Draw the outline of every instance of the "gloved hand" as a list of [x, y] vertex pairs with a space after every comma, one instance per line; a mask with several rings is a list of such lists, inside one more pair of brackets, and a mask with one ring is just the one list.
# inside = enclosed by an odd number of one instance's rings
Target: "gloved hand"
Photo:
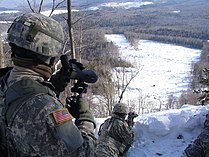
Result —
[[54, 86], [56, 91], [54, 92], [59, 92], [59, 93], [64, 91], [65, 89], [65, 88], [70, 81], [70, 76], [72, 72], [72, 70], [73, 69], [69, 68], [62, 67], [57, 73], [51, 76], [50, 81], [53, 85]]
[[128, 117], [133, 118], [133, 119], [137, 117], [139, 117], [137, 116], [139, 115], [134, 112], [129, 112], [128, 115]]
[[128, 116], [127, 122], [130, 127], [133, 127], [134, 123], [134, 118], [139, 117], [137, 116], [139, 115], [134, 112], [130, 112], [129, 111]]
[[83, 121], [87, 121], [93, 123], [95, 129], [96, 127], [96, 126], [93, 115], [90, 110], [90, 107], [87, 101], [83, 98], [79, 96], [75, 97], [71, 97], [66, 99], [66, 101], [68, 105], [68, 107], [67, 107], [72, 116], [76, 119], [75, 124], [78, 125]]
[[85, 69], [85, 68], [82, 63], [77, 62], [77, 60], [75, 59], [70, 59], [68, 62], [67, 57], [67, 56], [64, 55], [60, 57], [62, 65], [62, 67], [56, 74], [51, 76], [50, 81], [53, 85], [54, 86], [56, 91], [54, 92], [58, 93], [62, 92], [66, 89], [65, 88], [70, 81], [72, 72], [73, 71], [73, 67], [75, 66], [81, 70]]
[[81, 69], [79, 70], [84, 70], [85, 68], [85, 66], [81, 63], [79, 62], [75, 59], [70, 59], [69, 62], [69, 64], [73, 65], [71, 64], [73, 64], [77, 66], [77, 68]]

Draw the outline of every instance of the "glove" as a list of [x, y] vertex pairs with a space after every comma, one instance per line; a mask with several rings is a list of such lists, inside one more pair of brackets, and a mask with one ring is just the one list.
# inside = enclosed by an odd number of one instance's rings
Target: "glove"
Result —
[[67, 107], [72, 116], [76, 119], [75, 124], [78, 125], [83, 121], [87, 121], [93, 123], [95, 129], [96, 127], [96, 126], [93, 115], [90, 110], [90, 107], [87, 101], [83, 98], [79, 96], [76, 97], [72, 96], [74, 97], [67, 98], [66, 101], [68, 105], [68, 107]]
[[134, 118], [139, 117], [137, 116], [139, 115], [134, 112], [130, 112], [129, 111], [128, 116], [127, 122], [130, 127], [133, 127], [134, 123]]
[[55, 91], [61, 93], [59, 92], [63, 92], [65, 89], [65, 88], [70, 81], [70, 76], [72, 72], [72, 70], [73, 69], [69, 68], [62, 67], [57, 73], [51, 76], [50, 81], [55, 88]]
[[76, 59], [72, 59], [68, 61], [65, 59], [67, 59], [66, 56], [62, 56], [61, 59], [62, 67], [56, 74], [51, 76], [50, 81], [53, 85], [55, 88], [55, 92], [59, 93], [64, 91], [65, 89], [65, 88], [70, 81], [72, 72], [73, 70], [73, 63], [74, 65], [75, 66], [81, 70], [85, 69], [85, 68], [82, 63], [77, 62], [77, 60]]
[[134, 112], [129, 112], [128, 115], [128, 117], [133, 118], [139, 117], [137, 116], [139, 115]]
[[78, 67], [81, 71], [85, 69], [85, 66], [81, 63], [76, 61], [78, 60], [75, 59], [71, 59], [70, 58], [69, 63], [71, 66], [73, 64], [77, 66], [77, 69]]

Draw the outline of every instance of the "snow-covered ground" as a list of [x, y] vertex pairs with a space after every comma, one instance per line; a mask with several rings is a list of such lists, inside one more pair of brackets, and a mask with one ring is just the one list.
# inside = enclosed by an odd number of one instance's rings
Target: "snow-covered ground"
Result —
[[[205, 116], [209, 110], [209, 106], [197, 106], [185, 105], [180, 109], [170, 110], [153, 113], [141, 115], [135, 119], [134, 131], [136, 136], [135, 141], [129, 151], [127, 157], [160, 157], [158, 156], [167, 157], [180, 157], [184, 149], [195, 139], [202, 129], [205, 118]], [[98, 128], [101, 123], [105, 120], [105, 118], [101, 119], [96, 119], [97, 124], [97, 128]], [[97, 129], [95, 134], [97, 135]]]
[[[198, 60], [200, 55], [200, 50], [188, 48], [180, 46], [143, 40], [139, 41], [138, 47], [132, 48], [123, 35], [117, 35], [106, 35], [107, 40], [112, 42], [119, 47], [119, 50], [122, 57], [132, 62], [137, 63], [142, 67], [139, 74], [131, 84], [125, 96], [125, 100], [134, 98], [137, 92], [141, 91], [154, 97], [163, 98], [168, 94], [175, 94], [177, 97], [181, 91], [186, 89], [188, 84], [188, 75], [191, 69], [192, 63]], [[145, 114], [141, 115], [135, 119], [134, 129], [136, 137], [133, 145], [128, 152], [127, 157], [180, 157], [184, 149], [197, 137], [201, 130], [207, 113], [209, 109], [209, 106], [199, 106], [185, 105], [180, 109], [167, 110], [154, 113]], [[96, 136], [100, 125], [106, 118], [96, 118], [97, 127], [95, 134]]]
[[20, 12], [17, 10], [8, 10], [4, 11], [0, 11], [0, 14], [14, 14]]
[[152, 2], [150, 2], [146, 1], [148, 2], [144, 2], [138, 1], [140, 2], [122, 2], [118, 3], [118, 2], [105, 3], [100, 5], [102, 7], [106, 7], [119, 8], [123, 8], [127, 9], [134, 8], [138, 8], [145, 5], [150, 5], [154, 3]]
[[[133, 79], [128, 87], [128, 90], [124, 94], [125, 102], [138, 102], [139, 95], [143, 95], [143, 98], [149, 101], [153, 101], [156, 103], [160, 102], [162, 106], [166, 104], [168, 96], [171, 95], [179, 97], [182, 92], [183, 91], [187, 90], [189, 82], [189, 77], [192, 66], [192, 63], [197, 62], [200, 56], [201, 50], [197, 49], [193, 49], [175, 45], [167, 44], [146, 40], [140, 40], [137, 47], [132, 47], [126, 39], [124, 35], [120, 34], [110, 34], [106, 35], [106, 39], [113, 42], [119, 49], [120, 57], [131, 62], [136, 68], [139, 72], [137, 76]], [[131, 70], [130, 73], [134, 73]]]

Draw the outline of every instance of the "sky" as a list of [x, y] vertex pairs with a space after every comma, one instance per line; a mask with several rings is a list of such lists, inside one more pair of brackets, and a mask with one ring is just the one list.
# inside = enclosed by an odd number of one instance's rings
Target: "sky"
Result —
[[[119, 8], [123, 8], [127, 9], [132, 8], [138, 8], [145, 5], [149, 5], [153, 4], [153, 2], [145, 1], [144, 2], [138, 1], [134, 1], [130, 2], [127, 0], [127, 2], [116, 2], [106, 3], [102, 3], [94, 7], [90, 7], [89, 9], [91, 9], [96, 10], [102, 7], [106, 7]], [[4, 7], [12, 9], [14, 9], [18, 7], [22, 8], [22, 7], [26, 5], [27, 7], [27, 1], [25, 0], [0, 0], [0, 7]], [[44, 3], [44, 5], [50, 3], [48, 2], [52, 2], [52, 0], [45, 0]], [[87, 5], [88, 4], [92, 4], [92, 2], [87, 0], [87, 1], [82, 2]], [[58, 1], [57, 2], [57, 3], [61, 1], [62, 0]], [[38, 2], [35, 4], [39, 4]], [[31, 0], [30, 2], [32, 2]]]
[[[196, 106], [185, 104], [179, 109], [166, 110], [152, 113], [143, 114], [136, 118], [134, 126], [135, 140], [126, 157], [180, 157], [182, 154], [184, 149], [197, 137], [201, 130], [207, 113], [209, 109], [209, 106]], [[113, 41], [114, 44], [119, 47], [119, 51], [122, 57], [131, 61], [139, 59], [144, 68], [131, 86], [139, 88], [141, 87], [143, 91], [148, 93], [152, 91], [153, 93], [153, 88], [149, 85], [154, 80], [158, 80], [156, 94], [163, 95], [172, 91], [172, 89], [178, 92], [187, 87], [188, 80], [184, 74], [191, 70], [191, 62], [199, 60], [200, 50], [196, 49], [192, 49], [180, 46], [155, 42], [146, 40], [140, 40], [137, 49], [131, 46], [123, 35], [119, 34], [112, 34], [110, 35], [106, 35], [107, 41]], [[96, 121], [97, 127], [94, 134], [97, 136], [98, 129], [101, 123], [103, 123], [106, 118], [97, 118]], [[134, 96], [136, 91], [134, 88], [129, 88], [126, 97]]]

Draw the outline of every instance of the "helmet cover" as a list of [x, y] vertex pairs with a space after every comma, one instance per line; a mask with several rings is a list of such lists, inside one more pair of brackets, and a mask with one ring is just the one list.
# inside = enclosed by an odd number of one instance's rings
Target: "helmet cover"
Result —
[[57, 57], [62, 48], [64, 40], [64, 34], [62, 26], [55, 20], [50, 17], [45, 16], [41, 14], [35, 13], [27, 13], [29, 14], [24, 14], [16, 18], [8, 30], [8, 34], [7, 38], [8, 42], [10, 42], [18, 46], [34, 52], [40, 55], [51, 57]]
[[128, 108], [126, 104], [124, 103], [119, 103], [115, 104], [115, 105], [113, 109], [113, 113], [119, 113], [124, 114], [128, 114]]

